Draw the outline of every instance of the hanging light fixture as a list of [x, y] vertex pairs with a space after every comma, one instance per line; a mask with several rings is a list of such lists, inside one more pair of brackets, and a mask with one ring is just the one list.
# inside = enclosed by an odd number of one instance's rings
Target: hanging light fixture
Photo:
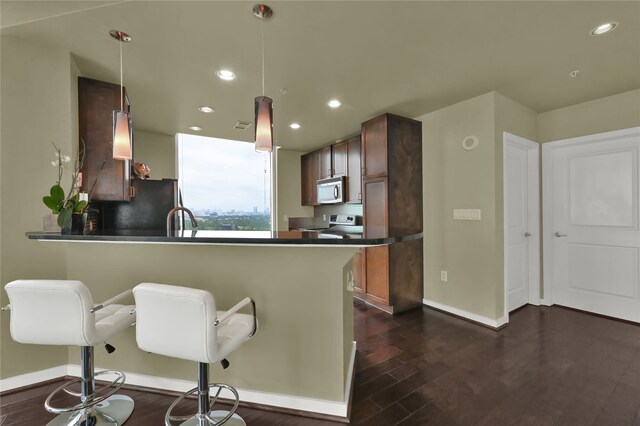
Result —
[[273, 11], [269, 6], [262, 4], [258, 4], [253, 7], [252, 11], [254, 15], [262, 20], [261, 26], [262, 54], [262, 96], [255, 97], [255, 150], [258, 152], [272, 152], [273, 148], [273, 114], [272, 99], [265, 95], [265, 80], [264, 76], [265, 72], [264, 49], [264, 20], [269, 18], [273, 15]]
[[132, 133], [131, 116], [124, 108], [123, 64], [122, 55], [122, 43], [131, 41], [132, 38], [124, 32], [116, 30], [110, 30], [110, 36], [119, 41], [120, 51], [120, 81], [121, 101], [120, 110], [113, 110], [113, 158], [117, 160], [132, 160]]

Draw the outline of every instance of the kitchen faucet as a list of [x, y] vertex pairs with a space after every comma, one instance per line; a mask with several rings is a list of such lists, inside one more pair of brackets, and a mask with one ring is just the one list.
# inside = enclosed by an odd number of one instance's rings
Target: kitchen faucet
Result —
[[191, 221], [192, 227], [192, 232], [197, 231], [198, 225], [191, 211], [185, 207], [179, 206], [171, 209], [167, 216], [167, 236], [170, 236], [171, 232], [171, 219], [173, 214], [178, 211], [185, 211], [189, 216]]

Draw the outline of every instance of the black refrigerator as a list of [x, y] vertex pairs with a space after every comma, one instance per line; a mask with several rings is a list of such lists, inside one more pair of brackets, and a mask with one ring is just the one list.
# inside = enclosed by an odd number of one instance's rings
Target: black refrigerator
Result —
[[[179, 205], [178, 181], [174, 179], [150, 180], [141, 180], [135, 179], [130, 182], [134, 192], [130, 202], [101, 203], [94, 206], [100, 211], [100, 222], [103, 230], [166, 230], [167, 224], [167, 216], [170, 210]], [[175, 215], [171, 219], [172, 229], [175, 229]]]

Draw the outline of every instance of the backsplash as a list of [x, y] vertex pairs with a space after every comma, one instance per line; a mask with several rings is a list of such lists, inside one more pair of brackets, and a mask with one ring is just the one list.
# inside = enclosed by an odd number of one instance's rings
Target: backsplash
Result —
[[333, 214], [362, 215], [363, 213], [363, 208], [362, 204], [356, 204], [347, 203], [343, 204], [329, 205], [314, 206], [314, 216], [320, 218], [324, 215], [328, 217]]

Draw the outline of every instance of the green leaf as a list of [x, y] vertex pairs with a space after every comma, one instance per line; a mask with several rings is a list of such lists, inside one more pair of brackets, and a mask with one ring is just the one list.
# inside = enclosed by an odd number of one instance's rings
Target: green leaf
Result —
[[59, 203], [50, 196], [44, 196], [43, 199], [44, 204], [51, 210], [53, 214], [57, 214], [60, 212]]
[[72, 218], [72, 213], [73, 213], [72, 209], [68, 208], [63, 208], [58, 216], [57, 222], [58, 224], [61, 228], [68, 228], [71, 226]]
[[64, 199], [64, 192], [63, 188], [59, 185], [56, 184], [51, 187], [50, 191], [50, 195], [56, 202], [57, 203], [61, 203]]
[[83, 200], [78, 202], [77, 202], [74, 209], [74, 213], [83, 213], [83, 211], [85, 208], [87, 204], [87, 201]]

